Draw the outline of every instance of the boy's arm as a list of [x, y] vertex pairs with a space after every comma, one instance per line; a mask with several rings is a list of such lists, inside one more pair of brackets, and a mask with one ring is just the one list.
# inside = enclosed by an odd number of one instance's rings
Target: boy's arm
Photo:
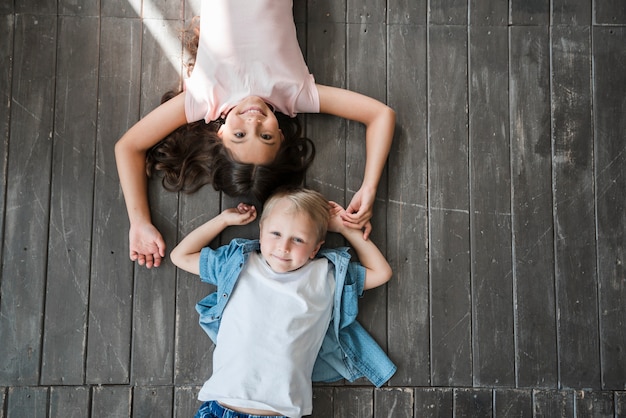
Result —
[[359, 230], [365, 227], [364, 238], [367, 239], [371, 230], [370, 220], [372, 216], [373, 208], [376, 192], [389, 151], [392, 143], [395, 126], [395, 111], [376, 99], [345, 89], [321, 85], [317, 85], [320, 99], [320, 112], [330, 114], [363, 123], [366, 128], [366, 162], [363, 180], [361, 186], [344, 212], [342, 217], [346, 225]]
[[201, 250], [205, 247], [225, 229], [229, 226], [238, 225], [245, 225], [255, 220], [257, 213], [255, 207], [241, 203], [235, 208], [228, 209], [194, 230], [183, 239], [172, 251], [170, 255], [171, 260], [177, 267], [194, 274], [198, 275], [200, 271], [199, 263]]
[[344, 210], [341, 206], [334, 202], [330, 202], [331, 208], [331, 219], [329, 223], [329, 231], [341, 233], [347, 239], [357, 255], [361, 264], [365, 267], [366, 271], [364, 290], [375, 288], [389, 281], [392, 275], [391, 267], [376, 245], [370, 240], [365, 240], [362, 233], [358, 230], [349, 227], [345, 225], [341, 218], [342, 213]]

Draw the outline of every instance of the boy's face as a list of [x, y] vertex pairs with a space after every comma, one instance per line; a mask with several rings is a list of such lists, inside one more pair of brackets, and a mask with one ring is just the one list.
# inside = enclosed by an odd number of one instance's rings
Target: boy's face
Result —
[[306, 264], [309, 260], [314, 258], [323, 243], [318, 240], [316, 227], [308, 215], [293, 211], [291, 202], [286, 199], [279, 199], [266, 217], [260, 227], [260, 242], [261, 252], [265, 260], [275, 272], [282, 273], [295, 270]]

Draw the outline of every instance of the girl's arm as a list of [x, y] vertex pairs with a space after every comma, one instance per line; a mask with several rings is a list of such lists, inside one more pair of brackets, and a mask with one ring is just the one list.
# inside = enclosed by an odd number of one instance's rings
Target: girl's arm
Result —
[[359, 230], [365, 228], [363, 236], [366, 240], [371, 230], [370, 220], [372, 216], [372, 210], [379, 181], [392, 143], [395, 126], [395, 112], [385, 104], [370, 97], [348, 90], [322, 85], [317, 85], [320, 99], [320, 112], [334, 115], [363, 123], [366, 127], [366, 162], [363, 180], [360, 190], [356, 193], [346, 210], [343, 218], [346, 225]]
[[146, 152], [154, 145], [177, 128], [187, 123], [184, 108], [184, 92], [159, 106], [139, 121], [125, 133], [115, 145], [115, 154], [118, 172], [130, 222], [129, 241], [130, 258], [149, 268], [153, 266], [158, 267], [165, 254], [165, 243], [159, 231], [152, 225], [148, 200], [146, 166]]
[[366, 268], [366, 274], [364, 290], [375, 288], [389, 281], [392, 275], [392, 270], [389, 264], [383, 255], [374, 243], [370, 240], [365, 240], [360, 232], [353, 228], [348, 227], [342, 219], [343, 212], [346, 212], [341, 206], [334, 202], [329, 202], [331, 207], [331, 217], [328, 230], [334, 232], [340, 233], [347, 239], [357, 255], [361, 264]]
[[201, 250], [205, 247], [225, 229], [229, 226], [238, 225], [244, 225], [254, 221], [257, 215], [255, 207], [241, 203], [235, 208], [227, 209], [220, 214], [194, 230], [181, 241], [171, 252], [170, 257], [173, 263], [178, 267], [184, 270], [197, 275], [199, 274], [199, 263]]

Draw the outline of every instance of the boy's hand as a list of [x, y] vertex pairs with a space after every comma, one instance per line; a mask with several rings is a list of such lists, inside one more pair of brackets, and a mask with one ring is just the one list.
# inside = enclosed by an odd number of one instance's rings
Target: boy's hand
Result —
[[228, 226], [245, 225], [255, 220], [257, 216], [257, 212], [255, 207], [251, 205], [241, 203], [235, 208], [231, 208], [224, 210], [221, 214], [222, 219]]
[[329, 201], [330, 209], [330, 217], [328, 227], [328, 231], [332, 232], [341, 233], [348, 226], [346, 226], [342, 217], [346, 211], [342, 206], [337, 203], [333, 201]]

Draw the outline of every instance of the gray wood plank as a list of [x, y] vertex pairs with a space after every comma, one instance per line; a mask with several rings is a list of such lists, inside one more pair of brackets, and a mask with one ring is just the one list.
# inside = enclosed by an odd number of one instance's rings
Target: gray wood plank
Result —
[[592, 124], [591, 119], [591, 42], [589, 29], [585, 27], [559, 27], [552, 28], [552, 89], [553, 201], [555, 225], [555, 274], [557, 293], [560, 382], [565, 387], [600, 388], [600, 355], [598, 341], [598, 305], [596, 259]]
[[89, 288], [94, 181], [97, 107], [99, 19], [95, 17], [61, 16], [59, 20], [54, 135], [49, 238], [49, 256], [47, 269], [46, 306], [44, 320], [43, 354], [41, 384], [81, 385], [84, 381], [84, 372], [87, 330], [87, 316]]
[[616, 391], [615, 393], [614, 391], [615, 412], [615, 416], [617, 417], [621, 417], [626, 416], [626, 392], [624, 391]]
[[[428, 262], [427, 158], [427, 106], [426, 27], [410, 25], [394, 25], [389, 28], [389, 43], [388, 104], [397, 111], [396, 133], [388, 161], [388, 193], [387, 256], [394, 274], [388, 285], [388, 354], [399, 368], [390, 383], [395, 386], [412, 385], [427, 386], [430, 382], [430, 340]], [[408, 113], [402, 109], [412, 109]]]
[[[422, 25], [426, 25], [428, 16], [427, 9], [427, 1], [423, 0], [387, 0], [387, 21], [388, 25], [403, 24]], [[389, 48], [391, 48], [393, 44], [389, 43]]]
[[614, 396], [612, 392], [596, 391], [577, 391], [575, 399], [576, 411], [576, 418], [609, 418], [614, 417], [615, 406], [614, 403]]
[[533, 418], [560, 418], [573, 417], [575, 416], [574, 403], [575, 391], [542, 390], [535, 390], [533, 393]]
[[[213, 291], [214, 287], [200, 281], [199, 277], [178, 269], [177, 282], [176, 307], [175, 364], [174, 380], [176, 385], [187, 384], [201, 384], [210, 377], [212, 370], [212, 356], [214, 347], [211, 341], [198, 323], [198, 314], [195, 309], [195, 304]], [[194, 229], [220, 212], [220, 194], [216, 192], [208, 185], [193, 195], [181, 195], [180, 201], [179, 234], [178, 242]]]
[[[384, 24], [347, 24], [347, 88], [386, 103], [386, 29]], [[355, 192], [360, 189], [365, 169], [365, 128], [362, 124], [349, 121], [346, 140], [346, 190], [345, 205], [349, 204]], [[387, 345], [387, 296], [386, 285], [367, 292], [359, 302], [359, 321], [386, 351]], [[378, 185], [373, 215], [371, 221], [373, 229], [370, 238], [384, 254], [386, 254], [387, 238], [386, 234], [387, 222], [387, 178], [385, 170]], [[349, 13], [356, 12], [349, 9]]]
[[334, 400], [334, 410], [333, 417], [352, 418], [372, 417], [374, 412], [373, 395], [373, 389], [367, 388], [354, 388], [346, 387], [344, 388], [338, 387], [335, 389]]
[[494, 418], [533, 418], [532, 390], [507, 389], [496, 389], [494, 392]]
[[15, 11], [14, 0], [9, 0], [1, 2], [0, 3], [0, 16], [11, 16], [11, 20], [13, 20], [13, 16], [12, 16]]
[[415, 388], [414, 417], [426, 418], [453, 417], [453, 390], [450, 388], [424, 388], [419, 387]]
[[91, 417], [97, 418], [104, 417], [131, 417], [132, 390], [130, 386], [112, 386], [94, 386], [92, 390]]
[[429, 244], [431, 304], [431, 383], [436, 386], [470, 385], [472, 381], [470, 270], [469, 248], [470, 242], [469, 227], [468, 164], [467, 30], [461, 26], [430, 26], [428, 42], [430, 51], [446, 50], [447, 54], [429, 54], [428, 62], [429, 86], [429, 144], [428, 148], [430, 240]]
[[[307, 18], [309, 23], [319, 23], [323, 22], [328, 23], [346, 23], [346, 18], [347, 0], [339, 0], [335, 1], [331, 0], [307, 0], [308, 7], [307, 8]], [[309, 61], [309, 68], [311, 68], [311, 62]], [[324, 45], [323, 43], [320, 47]]]
[[473, 388], [454, 389], [454, 417], [465, 418], [481, 418], [479, 417], [490, 418], [493, 416], [493, 393], [491, 389]]
[[134, 388], [132, 403], [132, 416], [135, 418], [155, 418], [160, 417], [165, 418], [169, 418], [173, 416], [174, 402], [174, 394], [172, 386], [138, 386]]
[[101, 2], [100, 15], [103, 17], [136, 18], [140, 18], [142, 11], [142, 0], [108, 0]]
[[177, 385], [174, 390], [174, 418], [186, 418], [194, 416], [201, 404], [201, 402], [197, 400], [197, 395], [201, 387], [189, 386], [183, 386]]
[[515, 386], [513, 285], [511, 243], [510, 141], [508, 127], [508, 39], [506, 27], [486, 27], [478, 26], [470, 28], [469, 37], [470, 46], [469, 73], [469, 156], [470, 178], [470, 215], [472, 295], [473, 380], [475, 386]]
[[[314, 142], [316, 149], [316, 155], [315, 160], [307, 173], [306, 186], [321, 192], [328, 199], [346, 206], [346, 153], [347, 121], [341, 118], [322, 114], [307, 114], [306, 119], [306, 135]], [[345, 25], [332, 23], [319, 23], [309, 20], [307, 37], [307, 61], [310, 72], [316, 77], [316, 83], [346, 88], [346, 38]], [[326, 245], [330, 247], [336, 247], [344, 244], [343, 239], [336, 234], [329, 234], [326, 240]], [[309, 19], [311, 18], [311, 7], [309, 7]]]
[[548, 25], [550, 22], [550, 0], [510, 0], [509, 23], [513, 25]]
[[8, 388], [4, 387], [0, 387], [0, 418], [5, 418], [6, 405], [7, 401], [7, 394]]
[[[15, 19], [14, 14], [0, 14], [0, 59], [0, 206], [1, 210], [0, 223], [0, 231], [4, 231], [4, 225], [6, 205], [7, 168], [10, 130], [10, 116], [13, 99], [12, 94], [13, 60], [14, 33]], [[3, 243], [0, 239], [0, 262], [2, 261]], [[10, 12], [6, 8], [3, 12]]]
[[132, 319], [133, 266], [128, 257], [128, 220], [114, 160], [114, 144], [139, 118], [140, 41], [141, 37], [140, 21], [132, 19], [101, 18], [101, 33], [98, 130], [96, 148], [96, 167], [94, 209], [93, 253], [91, 261], [92, 269], [90, 290], [86, 382], [91, 383], [117, 384], [129, 382]]
[[3, 342], [0, 346], [0, 384], [34, 385], [38, 383], [40, 371], [42, 327], [43, 318], [50, 191], [49, 187], [52, 147], [54, 88], [56, 37], [56, 15], [16, 15], [15, 28], [12, 88], [12, 99], [8, 156], [6, 177], [10, 180], [7, 185], [6, 192], [2, 266], [0, 289], [3, 302], [0, 307], [0, 332]]
[[596, 24], [622, 24], [626, 23], [626, 3], [620, 0], [605, 0], [601, 1], [594, 1], [594, 19]]
[[48, 388], [44, 387], [34, 387], [22, 386], [20, 387], [11, 387], [8, 391], [7, 397], [6, 418], [13, 418], [26, 417], [33, 418], [47, 418]]
[[430, 0], [428, 7], [429, 14], [428, 19], [429, 24], [434, 25], [467, 25], [468, 21], [468, 0]]
[[80, 16], [90, 16], [94, 17], [99, 16], [100, 10], [100, 0], [58, 0], [58, 4], [57, 9], [59, 15]]
[[54, 386], [50, 388], [49, 410], [51, 417], [84, 418], [89, 416], [90, 391], [88, 387], [75, 385], [73, 386]]
[[142, 11], [141, 15], [144, 22], [148, 19], [165, 20], [178, 20], [182, 19], [184, 10], [184, 4], [185, 0], [162, 0], [158, 1], [142, 1]]
[[563, 25], [582, 25], [586, 26], [591, 25], [592, 19], [592, 8], [593, 2], [585, 0], [553, 0], [552, 5], [552, 26]]
[[334, 389], [331, 387], [313, 386], [313, 411], [311, 415], [312, 418], [325, 418], [333, 416], [333, 411]]
[[626, 275], [626, 249], [624, 244], [626, 232], [626, 198], [623, 193], [626, 188], [626, 155], [625, 148], [626, 126], [623, 116], [626, 112], [626, 106], [623, 101], [623, 93], [626, 86], [626, 74], [619, 70], [626, 66], [626, 52], [623, 47], [626, 40], [626, 28], [598, 28], [593, 31], [594, 67], [593, 97], [594, 115], [594, 126], [595, 180], [597, 224], [597, 252], [600, 323], [600, 347], [602, 362], [602, 388], [607, 389], [616, 389], [623, 390], [626, 384], [626, 330], [624, 326], [626, 315], [626, 283], [624, 279]]
[[57, 0], [19, 0], [21, 1], [14, 0], [14, 7], [15, 13], [22, 14], [54, 15], [56, 15], [57, 11]]
[[[152, 385], [173, 383], [174, 357], [176, 275], [175, 266], [166, 258], [160, 267], [151, 269], [135, 266], [135, 278], [133, 314], [132, 363], [132, 382]], [[182, 63], [182, 45], [177, 36], [177, 30], [182, 26], [178, 20], [167, 20], [144, 19], [142, 42], [141, 67], [141, 100], [140, 115], [145, 115], [158, 106], [162, 95], [166, 92], [176, 88], [179, 83]], [[160, 177], [156, 176], [149, 181], [149, 193], [152, 221], [162, 234], [167, 246], [166, 251], [172, 249], [176, 243], [178, 210], [178, 197], [176, 193], [167, 192], [161, 185]]]
[[544, 27], [510, 27], [510, 118], [513, 231], [513, 272], [516, 313], [516, 343], [517, 385], [521, 387], [557, 387], [556, 328], [551, 181], [551, 162], [549, 88], [549, 33]]
[[[375, 0], [347, 0], [347, 7], [346, 22], [354, 24], [363, 24], [384, 23], [386, 20], [386, 2], [383, 2]], [[364, 68], [369, 66], [363, 65]]]
[[508, 21], [508, 1], [496, 0], [469, 0], [469, 24], [473, 26], [498, 26], [507, 25]]
[[373, 417], [378, 418], [413, 418], [414, 400], [414, 393], [412, 388], [381, 388], [374, 391], [374, 405], [375, 405]]

